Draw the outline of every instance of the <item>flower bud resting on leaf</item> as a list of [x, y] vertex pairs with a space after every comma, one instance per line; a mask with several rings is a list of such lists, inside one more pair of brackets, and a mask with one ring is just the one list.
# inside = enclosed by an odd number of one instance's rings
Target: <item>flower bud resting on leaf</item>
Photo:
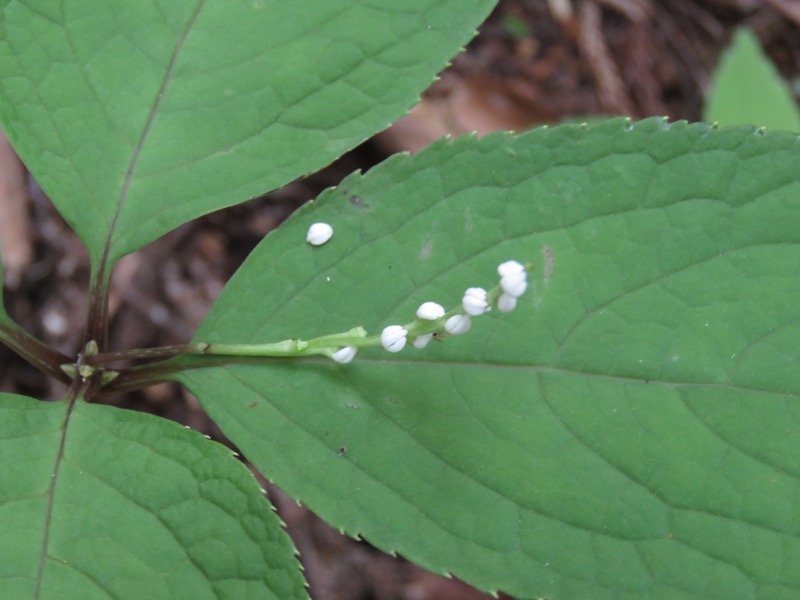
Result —
[[307, 234], [306, 241], [313, 246], [320, 246], [330, 240], [333, 234], [333, 229], [328, 223], [315, 223], [310, 226]]

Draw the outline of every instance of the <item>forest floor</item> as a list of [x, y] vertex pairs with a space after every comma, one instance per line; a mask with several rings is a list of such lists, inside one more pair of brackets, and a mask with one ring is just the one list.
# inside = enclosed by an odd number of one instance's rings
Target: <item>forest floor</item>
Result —
[[[711, 73], [737, 26], [749, 26], [796, 93], [800, 91], [800, 3], [792, 0], [503, 0], [468, 48], [427, 92], [420, 104], [407, 117], [320, 172], [259, 199], [197, 219], [125, 259], [115, 273], [111, 298], [111, 344], [114, 349], [171, 345], [188, 341], [227, 280], [257, 243], [296, 208], [356, 169], [366, 170], [396, 151], [416, 151], [443, 135], [510, 129], [519, 131], [542, 124], [602, 115], [667, 116], [672, 120], [700, 120]], [[9, 313], [30, 332], [68, 355], [78, 352], [87, 303], [88, 259], [82, 245], [0, 139], [0, 251], [5, 269], [5, 301]], [[299, 549], [314, 600], [468, 600], [488, 597], [458, 581], [439, 577], [339, 534], [270, 485], [269, 492]], [[227, 443], [192, 396], [175, 384], [164, 384], [111, 400], [115, 405], [168, 417]], [[0, 390], [55, 400], [65, 391], [60, 384], [48, 381], [5, 348], [0, 346]]]

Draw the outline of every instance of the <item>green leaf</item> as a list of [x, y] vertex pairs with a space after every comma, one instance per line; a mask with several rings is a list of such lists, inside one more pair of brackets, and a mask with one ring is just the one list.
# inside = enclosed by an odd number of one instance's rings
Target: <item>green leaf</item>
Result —
[[79, 401], [72, 406], [66, 402], [45, 403], [21, 396], [0, 395], [0, 598], [78, 599], [203, 598], [306, 598], [292, 546], [249, 471], [231, 456], [228, 450], [176, 424], [157, 417]]
[[194, 217], [256, 196], [318, 169], [401, 116], [465, 42], [495, 3], [491, 0], [383, 0], [377, 3], [352, 0], [229, 0], [62, 1], [22, 0], [2, 3], [0, 18], [0, 120], [21, 157], [87, 246], [96, 265], [106, 256], [112, 262]]
[[[615, 119], [594, 127], [566, 126], [514, 136], [502, 134], [440, 142], [412, 158], [398, 155], [364, 175], [354, 175], [307, 206], [265, 239], [232, 280], [196, 336], [197, 341], [260, 342], [333, 333], [361, 324], [372, 334], [391, 324], [409, 322], [423, 300], [455, 307], [467, 286], [495, 286], [497, 263], [512, 258], [536, 263], [529, 290], [513, 313], [476, 317], [469, 334], [394, 354], [371, 348], [347, 366], [324, 360], [280, 360], [202, 369], [178, 375], [227, 434], [267, 476], [334, 525], [438, 572], [451, 572], [486, 590], [500, 589], [519, 597], [737, 600], [798, 597], [800, 590], [800, 436], [800, 284], [800, 146], [795, 135], [648, 120], [634, 125]], [[332, 224], [333, 239], [318, 249], [304, 243], [305, 229], [316, 220]]]
[[770, 59], [763, 52], [756, 36], [747, 29], [742, 28], [737, 31], [732, 44], [724, 53], [714, 75], [710, 93], [706, 102], [704, 118], [709, 121], [716, 121], [724, 125], [745, 124], [755, 124], [769, 128], [800, 132], [800, 111], [787, 85], [776, 70]]

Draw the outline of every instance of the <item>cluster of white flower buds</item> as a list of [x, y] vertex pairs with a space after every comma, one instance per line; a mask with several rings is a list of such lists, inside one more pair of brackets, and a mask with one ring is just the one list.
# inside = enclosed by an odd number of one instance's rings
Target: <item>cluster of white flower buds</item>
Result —
[[524, 293], [527, 288], [527, 271], [523, 265], [516, 261], [511, 261], [503, 262], [498, 268], [498, 273], [501, 277], [500, 284], [500, 288], [502, 292], [497, 301], [497, 307], [500, 312], [509, 312], [516, 307], [517, 299]]
[[[436, 302], [426, 302], [419, 306], [415, 320], [404, 325], [392, 325], [385, 327], [379, 335], [368, 335], [364, 327], [358, 326], [347, 331], [305, 340], [294, 338], [268, 343], [245, 344], [227, 343], [207, 343], [203, 342], [187, 345], [186, 353], [223, 356], [270, 357], [289, 357], [326, 356], [338, 363], [345, 364], [352, 362], [356, 356], [359, 348], [382, 346], [386, 351], [394, 353], [402, 351], [409, 342], [417, 349], [425, 348], [432, 339], [448, 335], [462, 335], [471, 329], [472, 319], [496, 308], [501, 312], [513, 311], [519, 298], [527, 289], [527, 272], [529, 268], [514, 260], [501, 263], [497, 269], [500, 276], [499, 285], [488, 291], [479, 287], [467, 288], [459, 305], [449, 311]], [[312, 246], [320, 246], [329, 241], [334, 233], [332, 227], [325, 223], [315, 223], [309, 227], [306, 241]], [[87, 373], [91, 368], [85, 364]], [[74, 365], [65, 365], [74, 370]]]
[[[417, 309], [415, 322], [404, 325], [391, 325], [384, 328], [379, 337], [380, 345], [389, 352], [396, 353], [404, 349], [409, 339], [415, 348], [425, 348], [435, 335], [460, 335], [465, 333], [471, 328], [471, 318], [482, 315], [495, 307], [501, 312], [508, 312], [514, 309], [518, 299], [527, 289], [527, 268], [522, 264], [514, 260], [501, 263], [497, 269], [500, 276], [499, 286], [490, 291], [477, 287], [471, 287], [466, 290], [459, 306], [449, 311], [436, 302], [425, 302]], [[331, 355], [334, 361], [344, 364], [352, 362], [357, 352], [356, 346], [345, 346]]]

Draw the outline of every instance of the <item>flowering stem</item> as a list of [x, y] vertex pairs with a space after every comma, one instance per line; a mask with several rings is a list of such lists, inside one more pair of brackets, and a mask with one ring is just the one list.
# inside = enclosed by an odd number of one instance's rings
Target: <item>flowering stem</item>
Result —
[[357, 327], [346, 332], [314, 338], [308, 341], [297, 339], [289, 339], [271, 343], [257, 344], [209, 343], [203, 342], [143, 349], [134, 349], [125, 351], [100, 353], [85, 357], [85, 362], [93, 366], [99, 366], [126, 360], [143, 360], [166, 359], [184, 355], [196, 355], [250, 357], [296, 357], [314, 355], [327, 355], [344, 346], [366, 347], [380, 345], [379, 336], [367, 336], [363, 327]]
[[[404, 325], [391, 325], [384, 328], [380, 334], [369, 336], [363, 327], [356, 327], [348, 331], [305, 340], [293, 338], [271, 343], [255, 344], [249, 343], [199, 342], [176, 346], [103, 353], [87, 352], [76, 365], [63, 365], [62, 369], [76, 370], [84, 378], [99, 370], [104, 391], [109, 393], [142, 387], [158, 381], [169, 379], [169, 375], [180, 371], [247, 362], [261, 358], [294, 358], [314, 356], [324, 356], [340, 364], [350, 363], [360, 348], [383, 346], [388, 352], [401, 352], [409, 341], [418, 349], [424, 348], [433, 335], [462, 335], [471, 327], [471, 318], [481, 315], [495, 307], [501, 312], [511, 311], [527, 287], [527, 273], [534, 267], [514, 261], [508, 261], [499, 265], [500, 285], [488, 291], [481, 288], [468, 288], [460, 304], [448, 311], [435, 302], [424, 302], [417, 311], [416, 319]], [[109, 364], [125, 360], [156, 360], [149, 364], [121, 368], [117, 370], [107, 369]]]
[[[330, 357], [337, 349], [349, 346], [357, 348], [377, 347], [381, 346], [381, 334], [369, 336], [364, 328], [359, 326], [348, 331], [305, 340], [294, 338], [271, 343], [255, 344], [200, 342], [178, 345], [113, 352], [105, 352], [86, 357], [85, 362], [93, 366], [100, 366], [127, 360], [144, 360], [167, 359], [180, 356], [193, 355], [244, 357], [299, 357], [319, 355]], [[464, 313], [459, 306], [447, 312], [438, 320], [427, 320], [417, 319], [403, 326], [413, 337], [441, 331], [443, 322], [452, 316]]]
[[[380, 335], [368, 336], [363, 327], [357, 327], [348, 331], [305, 340], [293, 338], [277, 342], [258, 344], [221, 343], [209, 343], [201, 342], [169, 346], [113, 352], [105, 352], [85, 357], [85, 362], [93, 366], [101, 366], [128, 360], [145, 360], [168, 359], [181, 356], [254, 357], [271, 357], [275, 358], [286, 357], [325, 356], [329, 357], [340, 348], [349, 346], [357, 348], [377, 347], [381, 345]], [[404, 326], [416, 336], [441, 330], [441, 323], [437, 321], [424, 321], [418, 319]], [[460, 312], [457, 308], [445, 314], [440, 321]]]

